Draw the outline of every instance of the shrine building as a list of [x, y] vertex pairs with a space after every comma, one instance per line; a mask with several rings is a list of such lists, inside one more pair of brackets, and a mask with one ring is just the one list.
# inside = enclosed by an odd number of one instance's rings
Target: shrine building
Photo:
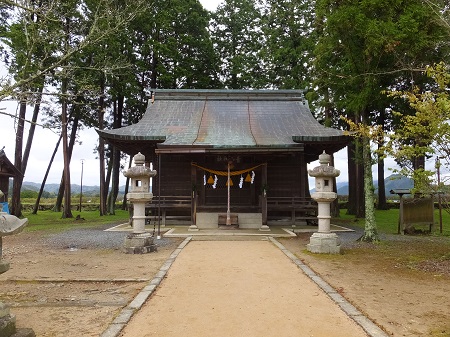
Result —
[[152, 163], [157, 172], [152, 184], [153, 201], [149, 206], [153, 214], [161, 215], [163, 223], [172, 217], [184, 217], [189, 225], [200, 228], [218, 227], [223, 224], [224, 213], [232, 214], [232, 222], [240, 228], [268, 228], [267, 225], [289, 225], [314, 219], [317, 207], [310, 198], [307, 169], [307, 164], [316, 160], [323, 151], [332, 154], [346, 146], [350, 139], [343, 131], [323, 126], [314, 118], [301, 90], [178, 90], [154, 89], [145, 114], [138, 123], [112, 130], [97, 130], [100, 137], [122, 151], [133, 156], [139, 152], [145, 155], [147, 164]]
[[2, 147], [0, 151], [0, 192], [1, 190], [0, 197], [0, 212], [4, 212], [9, 213], [8, 201], [9, 181], [10, 178], [23, 177], [23, 175], [10, 161], [7, 157]]

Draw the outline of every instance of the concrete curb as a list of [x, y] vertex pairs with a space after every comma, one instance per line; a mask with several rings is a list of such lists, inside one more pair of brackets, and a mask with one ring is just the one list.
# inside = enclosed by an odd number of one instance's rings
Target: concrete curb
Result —
[[278, 241], [274, 237], [269, 237], [269, 240], [276, 246], [289, 258], [314, 282], [328, 295], [330, 299], [334, 301], [344, 312], [360, 326], [361, 326], [366, 333], [371, 337], [389, 337], [389, 335], [380, 328], [350, 303], [310, 268], [299, 259]]
[[155, 276], [126, 307], [125, 306], [119, 314], [109, 326], [100, 336], [103, 337], [118, 337], [125, 326], [131, 319], [134, 314], [140, 309], [150, 296], [160, 284], [165, 277], [168, 271], [175, 260], [184, 247], [189, 243], [192, 238], [190, 235], [178, 246], [161, 267]]

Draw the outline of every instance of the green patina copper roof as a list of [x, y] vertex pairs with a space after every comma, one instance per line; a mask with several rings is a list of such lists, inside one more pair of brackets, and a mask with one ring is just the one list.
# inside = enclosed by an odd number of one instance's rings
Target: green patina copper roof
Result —
[[154, 90], [144, 117], [136, 124], [118, 129], [96, 131], [106, 140], [129, 153], [133, 143], [137, 149], [145, 144], [156, 144], [159, 150], [178, 148], [209, 151], [229, 149], [236, 150], [268, 148], [272, 150], [281, 149], [303, 149], [303, 144], [322, 143], [334, 144], [337, 149], [346, 145], [347, 140], [342, 131], [325, 127], [318, 123], [311, 113], [308, 104], [300, 90]]

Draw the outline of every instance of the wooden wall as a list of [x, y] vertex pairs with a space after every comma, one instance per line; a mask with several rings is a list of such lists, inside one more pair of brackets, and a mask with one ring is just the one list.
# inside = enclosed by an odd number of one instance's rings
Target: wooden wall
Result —
[[[222, 162], [218, 161], [215, 156], [195, 155], [180, 155], [166, 154], [161, 156], [161, 170], [154, 182], [153, 194], [158, 195], [158, 181], [161, 180], [161, 196], [186, 196], [191, 195], [194, 187], [198, 194], [200, 205], [222, 205], [227, 203], [227, 196], [226, 177], [220, 175], [217, 186], [214, 190], [211, 185], [204, 186], [204, 174], [208, 180], [210, 173], [200, 169], [192, 169], [191, 163], [194, 162], [201, 166], [221, 171], [226, 171], [226, 161]], [[267, 163], [267, 175], [268, 197], [305, 197], [309, 188], [307, 184], [306, 167], [302, 155], [295, 155], [275, 155], [271, 156], [263, 155], [242, 156], [239, 163], [234, 164], [233, 171], [245, 169], [263, 163]], [[254, 184], [244, 182], [243, 188], [239, 188], [240, 176], [232, 176], [233, 184], [231, 188], [231, 196], [234, 205], [246, 205], [257, 206], [262, 189], [263, 167], [258, 167], [255, 172]], [[156, 164], [154, 169], [159, 170]]]

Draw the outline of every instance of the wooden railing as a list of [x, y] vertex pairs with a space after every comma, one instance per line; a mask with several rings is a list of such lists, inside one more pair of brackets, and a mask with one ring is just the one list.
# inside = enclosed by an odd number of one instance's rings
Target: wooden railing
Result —
[[159, 207], [161, 212], [160, 214], [162, 227], [166, 225], [166, 219], [168, 212], [175, 211], [186, 211], [190, 217], [192, 197], [188, 195], [189, 196], [165, 196], [157, 197], [159, 196], [154, 196], [151, 203], [146, 204], [146, 211], [151, 211], [153, 217], [157, 217]]
[[[283, 214], [283, 217], [288, 216], [292, 224], [295, 224], [295, 221], [303, 221], [309, 224], [317, 224], [317, 203], [310, 198], [302, 197], [267, 197], [267, 211], [269, 217], [279, 218], [278, 214]], [[147, 213], [151, 213], [151, 218], [156, 218], [158, 214], [158, 208], [160, 207], [162, 225], [165, 226], [167, 215], [172, 216], [180, 213], [184, 214], [184, 218], [191, 215], [192, 206], [192, 197], [188, 195], [184, 196], [161, 196], [159, 201], [158, 196], [154, 196], [151, 203], [146, 204], [146, 209]]]
[[185, 208], [190, 208], [191, 206], [191, 196], [163, 196], [159, 197], [157, 196], [153, 196], [152, 202], [146, 205], [146, 208], [156, 208], [160, 205], [161, 207], [176, 208], [180, 207]]
[[296, 220], [300, 220], [305, 221], [309, 224], [317, 224], [317, 203], [313, 199], [304, 197], [267, 197], [267, 210], [268, 214], [276, 212], [281, 212], [290, 213], [291, 223], [294, 224]]

